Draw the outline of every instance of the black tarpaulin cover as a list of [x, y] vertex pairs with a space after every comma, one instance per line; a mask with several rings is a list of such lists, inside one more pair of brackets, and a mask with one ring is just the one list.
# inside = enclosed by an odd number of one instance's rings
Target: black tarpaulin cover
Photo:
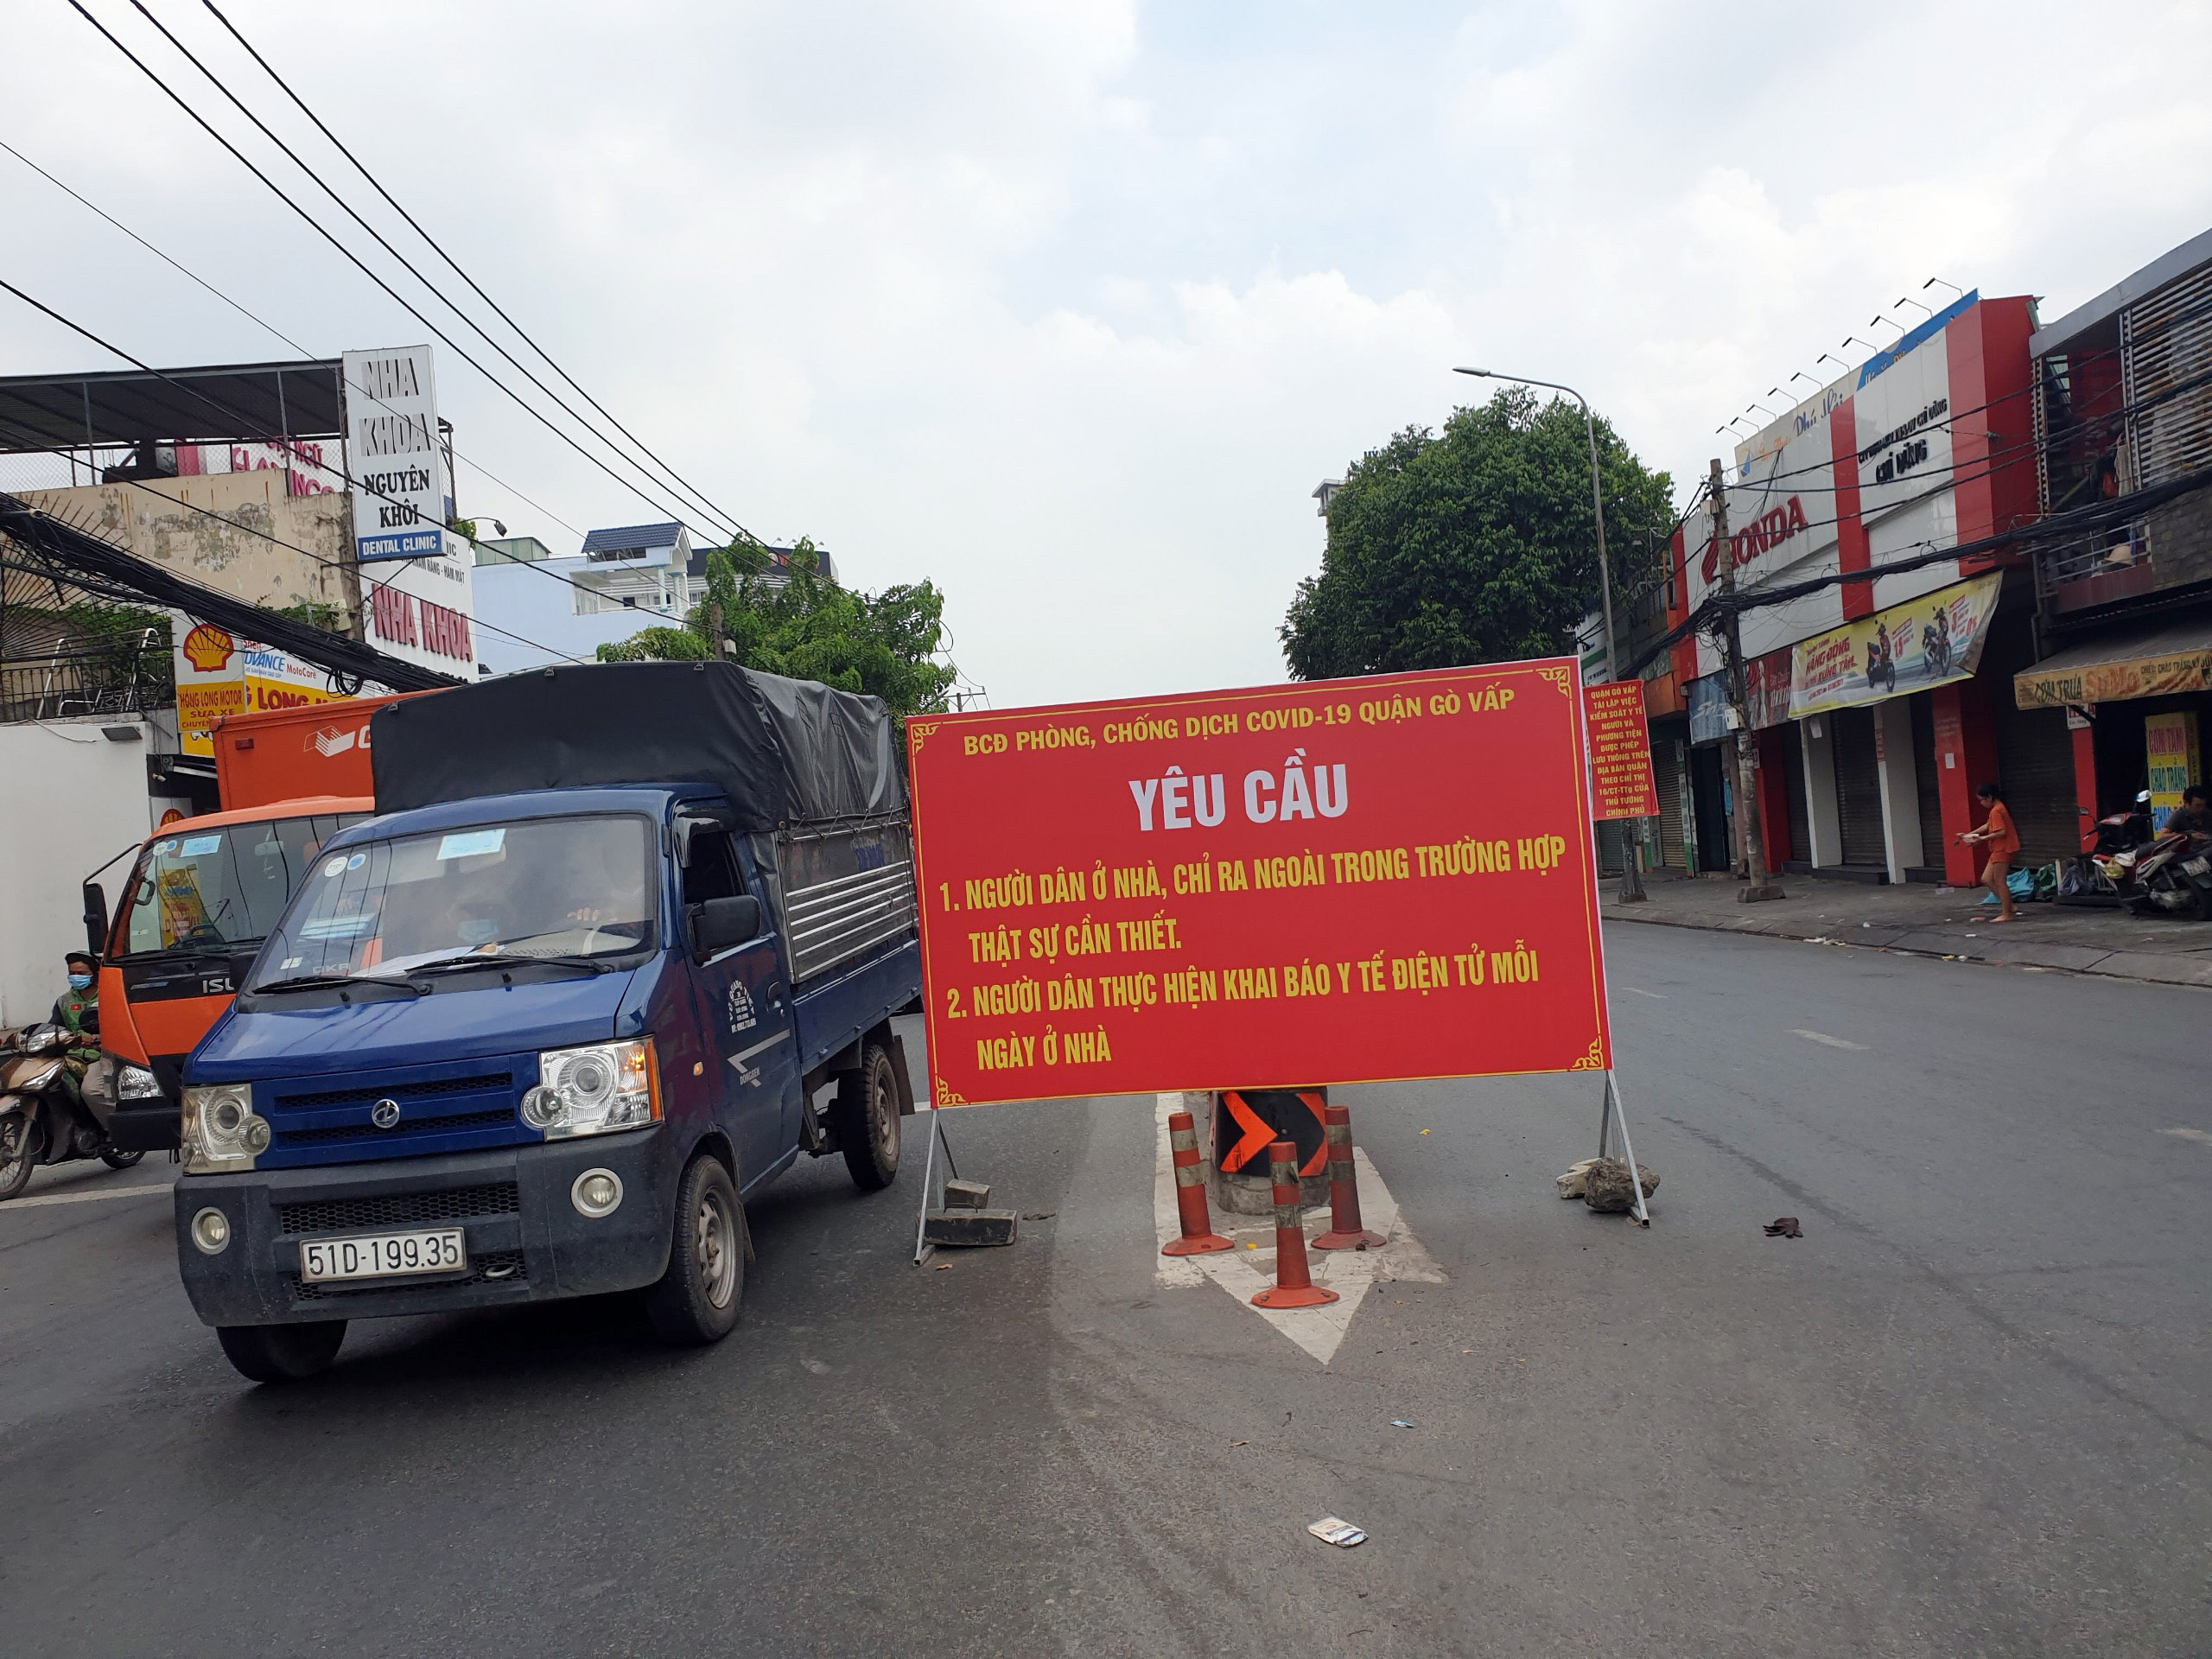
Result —
[[894, 726], [881, 700], [717, 663], [642, 663], [575, 665], [515, 673], [380, 709], [372, 720], [372, 757], [378, 809], [382, 812], [514, 791], [629, 783], [711, 782], [727, 791], [746, 830], [904, 810], [906, 797], [897, 765]]

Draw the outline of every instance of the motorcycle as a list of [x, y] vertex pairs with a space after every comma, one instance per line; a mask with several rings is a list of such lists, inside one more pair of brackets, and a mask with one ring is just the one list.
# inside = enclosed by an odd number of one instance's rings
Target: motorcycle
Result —
[[2139, 791], [2131, 811], [2110, 814], [2092, 824], [2082, 836], [2080, 851], [2062, 874], [2056, 901], [2062, 905], [2116, 908], [2127, 900], [2138, 852], [2153, 839], [2149, 791]]
[[1866, 680], [1870, 691], [1885, 682], [1892, 692], [1896, 688], [1896, 672], [1892, 651], [1885, 634], [1869, 641], [1866, 647]]
[[1924, 626], [1922, 632], [1922, 647], [1930, 682], [1948, 677], [1951, 664], [1951, 641], [1949, 634], [1931, 624]]
[[143, 1152], [118, 1150], [109, 1138], [105, 1123], [90, 1102], [68, 1087], [65, 1059], [72, 1038], [61, 1026], [48, 1021], [13, 1033], [0, 1052], [0, 1202], [21, 1193], [37, 1166], [96, 1157], [115, 1170], [129, 1169], [142, 1160]]
[[2134, 891], [2126, 895], [2130, 909], [2138, 915], [2169, 914], [2196, 922], [2212, 918], [2212, 836], [2164, 833], [2134, 855], [2129, 872]]

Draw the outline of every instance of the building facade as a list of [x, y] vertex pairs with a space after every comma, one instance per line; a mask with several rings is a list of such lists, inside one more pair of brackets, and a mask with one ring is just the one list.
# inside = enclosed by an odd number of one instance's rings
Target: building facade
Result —
[[[2031, 861], [2064, 857], [2077, 846], [2070, 760], [2062, 718], [2013, 706], [2011, 677], [2037, 658], [2035, 583], [2005, 541], [2038, 516], [2029, 349], [2033, 301], [1967, 293], [1739, 445], [1720, 537], [1706, 502], [1675, 536], [1668, 616], [1684, 619], [1725, 584], [1757, 602], [1740, 620], [1765, 861], [1775, 870], [1873, 881], [1972, 881], [1974, 855], [1956, 836], [1980, 821], [1975, 787], [1990, 780], [2005, 788]], [[1741, 855], [1732, 840], [1731, 712], [1714, 641], [1700, 634], [1673, 647], [1670, 667], [1683, 704], [1678, 771], [1687, 778], [1686, 860], [1693, 868], [1724, 868]], [[1672, 720], [1655, 711], [1655, 753], [1676, 737]]]
[[2100, 504], [2111, 511], [2094, 525], [2038, 548], [2033, 568], [2037, 625], [2047, 654], [2014, 679], [2010, 700], [2024, 715], [2065, 726], [2075, 803], [2084, 816], [2126, 810], [2139, 790], [2151, 789], [2158, 822], [2178, 804], [2182, 789], [2202, 779], [2202, 734], [2212, 716], [2212, 496], [2202, 476], [2212, 466], [2212, 232], [2205, 232], [2032, 335], [2037, 485], [2041, 509], [2059, 521]]

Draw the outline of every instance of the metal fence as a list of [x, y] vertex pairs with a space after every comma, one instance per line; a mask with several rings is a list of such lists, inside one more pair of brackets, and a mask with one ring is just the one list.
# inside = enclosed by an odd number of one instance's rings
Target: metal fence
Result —
[[0, 662], [0, 722], [95, 715], [134, 715], [175, 702], [168, 650], [156, 630], [149, 629], [89, 644], [77, 643], [33, 659]]

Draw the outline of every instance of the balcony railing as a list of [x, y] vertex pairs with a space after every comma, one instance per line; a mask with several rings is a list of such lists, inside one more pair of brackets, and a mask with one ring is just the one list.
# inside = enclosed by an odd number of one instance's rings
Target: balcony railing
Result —
[[175, 702], [167, 647], [154, 630], [94, 644], [69, 646], [32, 659], [0, 663], [0, 723], [92, 715], [134, 715]]
[[2063, 613], [2100, 607], [2149, 593], [2159, 584], [2152, 550], [2144, 524], [2138, 520], [2040, 550], [2035, 564], [2038, 597], [2052, 612]]

